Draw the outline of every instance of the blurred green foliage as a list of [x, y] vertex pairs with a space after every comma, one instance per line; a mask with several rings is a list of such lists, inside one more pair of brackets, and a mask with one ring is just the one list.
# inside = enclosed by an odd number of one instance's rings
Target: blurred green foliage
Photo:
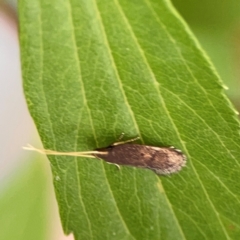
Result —
[[47, 205], [48, 194], [47, 179], [43, 166], [43, 162], [41, 160], [34, 159], [27, 167], [26, 165], [18, 171], [18, 172], [7, 188], [1, 191], [0, 196], [0, 240], [47, 240], [49, 219], [47, 211], [50, 209]]
[[225, 85], [229, 86], [229, 90], [226, 93], [234, 103], [240, 112], [240, 73], [239, 69], [240, 53], [240, 43], [239, 39], [240, 35], [240, 2], [236, 0], [229, 1], [205, 0], [201, 1], [193, 0], [187, 0], [183, 1], [179, 0], [172, 0], [174, 5], [193, 31], [203, 47], [210, 57], [213, 62]]

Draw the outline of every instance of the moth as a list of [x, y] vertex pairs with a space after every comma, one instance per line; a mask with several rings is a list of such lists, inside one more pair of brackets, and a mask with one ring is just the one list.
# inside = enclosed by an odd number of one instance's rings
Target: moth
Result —
[[101, 159], [109, 163], [120, 165], [124, 165], [136, 167], [141, 168], [146, 168], [152, 170], [157, 174], [164, 175], [179, 172], [186, 164], [187, 157], [179, 150], [173, 147], [161, 147], [151, 146], [131, 143], [136, 140], [140, 138], [139, 137], [125, 141], [117, 142], [112, 144], [106, 147], [97, 149], [95, 151], [71, 152], [60, 152], [51, 150], [43, 149], [37, 149], [30, 145], [29, 145], [23, 149], [38, 151], [37, 152], [48, 155], [55, 155], [76, 156], [81, 157], [96, 158]]

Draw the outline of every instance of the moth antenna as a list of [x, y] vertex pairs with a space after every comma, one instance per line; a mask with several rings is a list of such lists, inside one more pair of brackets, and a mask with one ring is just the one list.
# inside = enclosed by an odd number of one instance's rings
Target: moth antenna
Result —
[[94, 155], [95, 154], [102, 155], [106, 155], [107, 153], [108, 152], [100, 151], [92, 151], [74, 152], [61, 152], [48, 149], [40, 149], [36, 148], [29, 144], [25, 147], [23, 147], [23, 149], [31, 151], [35, 151], [42, 154], [47, 155], [52, 155], [69, 156], [77, 156], [81, 157], [96, 158]]

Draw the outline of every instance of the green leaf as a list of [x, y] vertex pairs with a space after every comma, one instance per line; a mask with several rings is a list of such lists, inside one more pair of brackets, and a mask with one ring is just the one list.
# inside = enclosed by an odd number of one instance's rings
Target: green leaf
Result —
[[111, 144], [124, 132], [126, 140], [139, 135], [143, 144], [158, 146], [173, 145], [182, 150], [188, 157], [187, 167], [177, 174], [167, 177], [158, 176], [149, 170], [126, 167], [117, 168], [100, 160], [59, 156], [49, 156], [52, 168], [55, 188], [63, 226], [65, 233], [73, 232], [76, 239], [201, 239], [238, 239], [240, 232], [240, 173], [239, 122], [231, 105], [223, 93], [223, 87], [213, 67], [184, 22], [167, 0], [94, 0], [46, 1], [21, 0], [19, 4], [21, 52], [24, 89], [30, 112], [35, 122], [45, 148], [61, 151], [72, 151], [91, 150]]

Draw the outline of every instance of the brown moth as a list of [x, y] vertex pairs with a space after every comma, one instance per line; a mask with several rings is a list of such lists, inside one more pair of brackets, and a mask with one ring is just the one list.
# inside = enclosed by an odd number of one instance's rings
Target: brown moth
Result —
[[52, 155], [57, 155], [76, 156], [92, 158], [98, 158], [110, 163], [118, 165], [126, 165], [135, 167], [151, 169], [157, 174], [164, 175], [174, 173], [179, 171], [185, 166], [186, 162], [186, 156], [179, 150], [172, 147], [159, 147], [144, 145], [130, 143], [140, 138], [135, 138], [129, 140], [115, 143], [107, 147], [103, 148], [96, 149], [95, 151], [77, 152], [61, 152], [50, 150], [41, 149], [37, 149], [31, 146], [25, 147], [25, 149], [29, 150], [33, 150], [39, 152], [43, 154]]
[[107, 162], [119, 165], [125, 165], [143, 168], [147, 168], [152, 170], [158, 174], [168, 174], [178, 172], [186, 163], [186, 156], [177, 149], [173, 148], [160, 147], [156, 147], [144, 145], [125, 143], [127, 144], [123, 144], [115, 146], [110, 146], [106, 148], [98, 149], [100, 153], [92, 154], [95, 156], [106, 161]]

